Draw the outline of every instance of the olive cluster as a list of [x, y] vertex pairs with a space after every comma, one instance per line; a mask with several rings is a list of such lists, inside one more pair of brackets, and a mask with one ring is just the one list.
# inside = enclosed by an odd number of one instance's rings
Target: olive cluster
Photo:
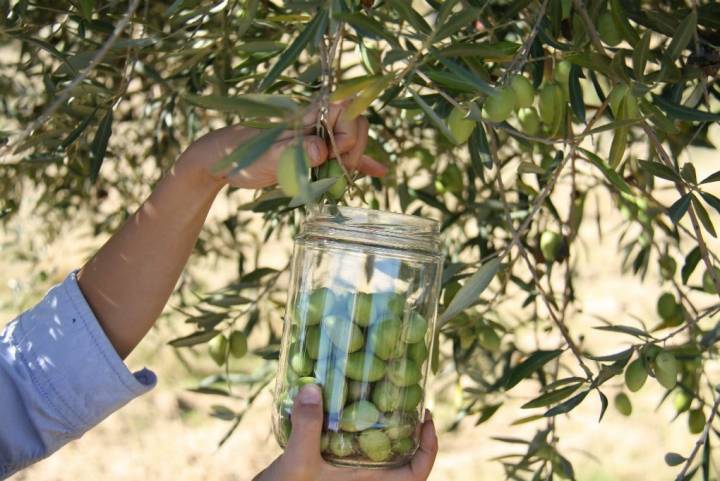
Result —
[[325, 426], [321, 448], [326, 459], [341, 462], [353, 459], [385, 464], [400, 464], [412, 455], [417, 446], [418, 412], [423, 396], [423, 368], [428, 356], [427, 342], [428, 322], [424, 316], [411, 308], [404, 295], [393, 292], [343, 292], [327, 288], [319, 288], [301, 295], [289, 310], [292, 331], [287, 356], [288, 367], [284, 386], [278, 399], [280, 416], [280, 440], [282, 445], [289, 434], [293, 398], [303, 384], [316, 383], [322, 388], [325, 414]]

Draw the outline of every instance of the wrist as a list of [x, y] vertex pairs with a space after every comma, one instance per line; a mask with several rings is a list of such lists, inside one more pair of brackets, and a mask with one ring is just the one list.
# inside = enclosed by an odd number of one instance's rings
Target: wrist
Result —
[[212, 174], [206, 165], [197, 158], [190, 155], [185, 152], [180, 156], [173, 169], [172, 175], [176, 175], [184, 181], [192, 191], [202, 194], [204, 196], [215, 196], [225, 186], [226, 182], [224, 177]]

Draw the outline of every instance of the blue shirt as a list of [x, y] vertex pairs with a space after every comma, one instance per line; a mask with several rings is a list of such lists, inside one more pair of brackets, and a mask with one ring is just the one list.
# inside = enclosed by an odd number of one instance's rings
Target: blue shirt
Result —
[[0, 479], [4, 479], [19, 470], [51, 454], [70, 441], [78, 438], [109, 415], [136, 397], [152, 389], [156, 382], [155, 374], [145, 369], [133, 374], [129, 371], [107, 338], [80, 290], [74, 272], [60, 284], [51, 289], [40, 303], [22, 314], [8, 325], [0, 335]]

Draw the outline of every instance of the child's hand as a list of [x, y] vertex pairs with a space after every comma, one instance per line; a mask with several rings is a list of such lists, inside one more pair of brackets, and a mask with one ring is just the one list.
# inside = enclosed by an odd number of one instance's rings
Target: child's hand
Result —
[[[222, 185], [226, 183], [236, 187], [255, 189], [267, 187], [276, 183], [276, 173], [277, 163], [284, 150], [295, 142], [295, 132], [288, 131], [281, 135], [270, 149], [251, 165], [231, 176], [210, 174], [213, 165], [235, 149], [239, 145], [258, 134], [258, 130], [239, 126], [231, 126], [209, 133], [193, 143], [181, 156], [181, 162], [199, 166], [203, 173], [209, 175], [212, 182]], [[373, 176], [383, 176], [388, 168], [364, 154], [368, 138], [368, 121], [363, 115], [351, 120], [344, 120], [340, 117], [348, 104], [338, 103], [330, 106], [327, 118], [328, 127], [333, 131], [337, 149], [346, 168]], [[316, 166], [335, 156], [332, 146], [314, 134], [317, 115], [317, 110], [305, 116], [304, 123], [303, 142], [312, 166]]]
[[314, 385], [305, 385], [296, 398], [292, 413], [292, 431], [285, 451], [267, 468], [255, 477], [254, 481], [425, 481], [431, 470], [437, 453], [438, 445], [432, 418], [427, 414], [421, 430], [420, 447], [408, 465], [390, 470], [375, 470], [335, 467], [325, 462], [320, 455], [320, 441], [323, 418], [322, 402], [320, 389]]

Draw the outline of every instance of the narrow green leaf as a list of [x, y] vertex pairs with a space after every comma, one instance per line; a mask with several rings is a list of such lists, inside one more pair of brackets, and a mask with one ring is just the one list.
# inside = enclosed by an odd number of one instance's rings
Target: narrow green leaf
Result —
[[446, 322], [462, 312], [476, 301], [480, 295], [488, 286], [500, 268], [501, 263], [500, 259], [495, 258], [483, 264], [477, 272], [467, 279], [465, 283], [455, 296], [450, 304], [440, 317], [438, 322], [442, 325]]
[[369, 36], [377, 38], [381, 38], [387, 41], [394, 46], [399, 46], [396, 38], [375, 19], [361, 13], [357, 12], [355, 13], [341, 13], [333, 16], [335, 18], [347, 22], [363, 36]]
[[433, 124], [450, 142], [455, 143], [455, 138], [448, 128], [446, 124], [434, 111], [431, 106], [426, 103], [414, 90], [408, 89], [418, 105], [425, 113]]
[[601, 391], [598, 388], [597, 391], [599, 395], [601, 403], [601, 408], [598, 420], [598, 422], [601, 422], [607, 409], [609, 404], [607, 396]]
[[621, 162], [624, 156], [628, 141], [628, 128], [620, 128], [615, 131], [609, 154], [609, 163], [612, 168], [616, 168]]
[[583, 148], [578, 148], [578, 150], [582, 151], [595, 166], [603, 172], [608, 181], [622, 192], [628, 194], [633, 194], [629, 186], [622, 177], [615, 171], [607, 166], [601, 158], [595, 154]]
[[672, 205], [668, 210], [668, 214], [672, 221], [676, 224], [678, 223], [688, 210], [691, 200], [691, 194], [685, 194]]
[[220, 174], [232, 166], [234, 173], [249, 166], [258, 159], [270, 148], [273, 143], [287, 127], [284, 123], [275, 127], [261, 131], [250, 139], [242, 143], [222, 159], [212, 166], [211, 171], [215, 174]]
[[65, 149], [75, 141], [85, 130], [94, 118], [98, 108], [97, 106], [77, 127], [70, 132], [60, 145], [61, 148]]
[[245, 42], [235, 46], [234, 49], [239, 52], [248, 53], [254, 53], [277, 52], [286, 48], [286, 44], [276, 41], [271, 41], [261, 40], [259, 41], [253, 41]]
[[645, 32], [633, 51], [633, 69], [636, 79], [642, 81], [644, 77], [644, 74], [650, 54], [650, 42], [652, 34], [650, 30], [645, 31]]
[[703, 111], [679, 105], [661, 96], [653, 94], [653, 103], [671, 117], [680, 120], [690, 121], [711, 122], [720, 121], [720, 114]]
[[361, 76], [345, 80], [337, 86], [335, 90], [330, 96], [331, 101], [340, 101], [351, 97], [357, 93], [368, 87], [382, 77], [374, 76]]
[[719, 198], [714, 195], [707, 192], [705, 192], [701, 191], [700, 193], [703, 199], [720, 214], [720, 198]]
[[576, 407], [583, 401], [590, 391], [584, 391], [564, 402], [552, 408], [545, 413], [545, 417], [551, 417], [569, 412]]
[[206, 109], [230, 113], [236, 113], [242, 116], [249, 117], [279, 117], [296, 110], [299, 106], [289, 97], [278, 95], [254, 94], [245, 94], [229, 97], [218, 95], [210, 95], [202, 96], [190, 94], [183, 94], [182, 98], [194, 105]]
[[431, 54], [449, 70], [467, 83], [474, 86], [477, 91], [485, 95], [491, 95], [497, 92], [495, 88], [468, 70], [454, 62], [446, 58], [439, 52], [433, 48], [430, 48]]
[[444, 57], [479, 57], [488, 60], [492, 60], [503, 61], [511, 59], [521, 45], [517, 43], [505, 41], [490, 43], [479, 43], [467, 42], [455, 43], [443, 48], [440, 52]]
[[568, 386], [553, 391], [547, 392], [520, 406], [523, 409], [528, 409], [547, 406], [563, 400], [575, 392], [581, 385], [581, 383]]
[[174, 347], [188, 347], [203, 343], [205, 343], [209, 341], [219, 334], [221, 332], [214, 330], [206, 330], [202, 331], [199, 331], [186, 336], [175, 339], [169, 342], [168, 344]]
[[331, 188], [340, 177], [333, 176], [328, 178], [320, 179], [309, 184], [309, 189], [310, 193], [308, 197], [302, 195], [298, 195], [292, 198], [288, 206], [292, 208], [301, 206], [314, 201], [317, 199]]
[[623, 7], [621, 0], [610, 0], [612, 17], [614, 23], [621, 33], [624, 38], [634, 47], [635, 47], [639, 40], [638, 34], [629, 22], [627, 13]]
[[258, 87], [258, 91], [263, 91], [270, 87], [272, 84], [289, 65], [294, 62], [309, 43], [315, 36], [317, 32], [323, 29], [327, 21], [327, 13], [324, 9], [320, 9], [313, 19], [306, 25], [304, 29], [298, 36], [280, 56], [277, 61], [263, 79]]
[[611, 325], [607, 326], [598, 326], [594, 327], [594, 329], [606, 331], [626, 334], [641, 338], [652, 338], [652, 336], [643, 330], [632, 326], [620, 325]]
[[717, 235], [714, 226], [706, 209], [702, 205], [701, 203], [694, 195], [690, 194], [692, 201], [693, 207], [697, 216], [705, 229], [713, 238], [717, 237]]
[[390, 84], [393, 78], [390, 74], [385, 76], [374, 78], [372, 83], [358, 94], [341, 115], [346, 119], [353, 119], [362, 114], [382, 93]]
[[508, 390], [515, 386], [524, 379], [531, 375], [543, 366], [560, 355], [563, 351], [560, 349], [555, 350], [543, 350], [535, 351], [523, 361], [514, 367], [508, 374], [505, 384], [505, 389]]
[[386, 3], [397, 12], [400, 16], [402, 18], [412, 25], [417, 32], [429, 35], [432, 30], [428, 23], [425, 20], [422, 15], [412, 8], [412, 2], [408, 2], [405, 0], [386, 0]]
[[470, 7], [471, 8], [464, 8], [455, 14], [446, 21], [443, 21], [438, 17], [436, 24], [437, 31], [433, 38], [436, 43], [456, 33], [462, 29], [472, 25], [474, 21], [478, 19], [482, 10]]
[[571, 107], [576, 118], [581, 122], [585, 123], [586, 119], [586, 115], [585, 104], [583, 96], [582, 88], [579, 81], [581, 70], [577, 65], [573, 64], [570, 69], [569, 84], [569, 90]]
[[109, 108], [107, 112], [100, 122], [94, 138], [90, 147], [91, 158], [90, 161], [90, 177], [91, 183], [95, 183], [97, 179], [107, 151], [108, 142], [112, 132], [113, 113], [112, 108]]
[[701, 259], [701, 254], [699, 246], [697, 246], [691, 250], [686, 257], [683, 267], [681, 271], [681, 276], [683, 284], [686, 285], [690, 277], [694, 271]]
[[682, 182], [681, 176], [671, 168], [664, 164], [658, 162], [650, 161], [642, 161], [641, 159], [640, 164], [642, 169], [646, 171], [652, 175], [658, 177], [675, 182]]
[[720, 171], [718, 171], [710, 175], [701, 181], [700, 184], [703, 184], [716, 182], [720, 181]]
[[666, 52], [666, 58], [671, 62], [678, 58], [682, 52], [688, 45], [692, 39], [697, 29], [697, 11], [693, 8], [690, 13], [680, 24], [674, 34]]
[[602, 362], [606, 362], [617, 361], [622, 359], [626, 359], [630, 357], [635, 350], [631, 347], [630, 348], [614, 354], [603, 356], [594, 356], [586, 355], [584, 356], [595, 361]]

